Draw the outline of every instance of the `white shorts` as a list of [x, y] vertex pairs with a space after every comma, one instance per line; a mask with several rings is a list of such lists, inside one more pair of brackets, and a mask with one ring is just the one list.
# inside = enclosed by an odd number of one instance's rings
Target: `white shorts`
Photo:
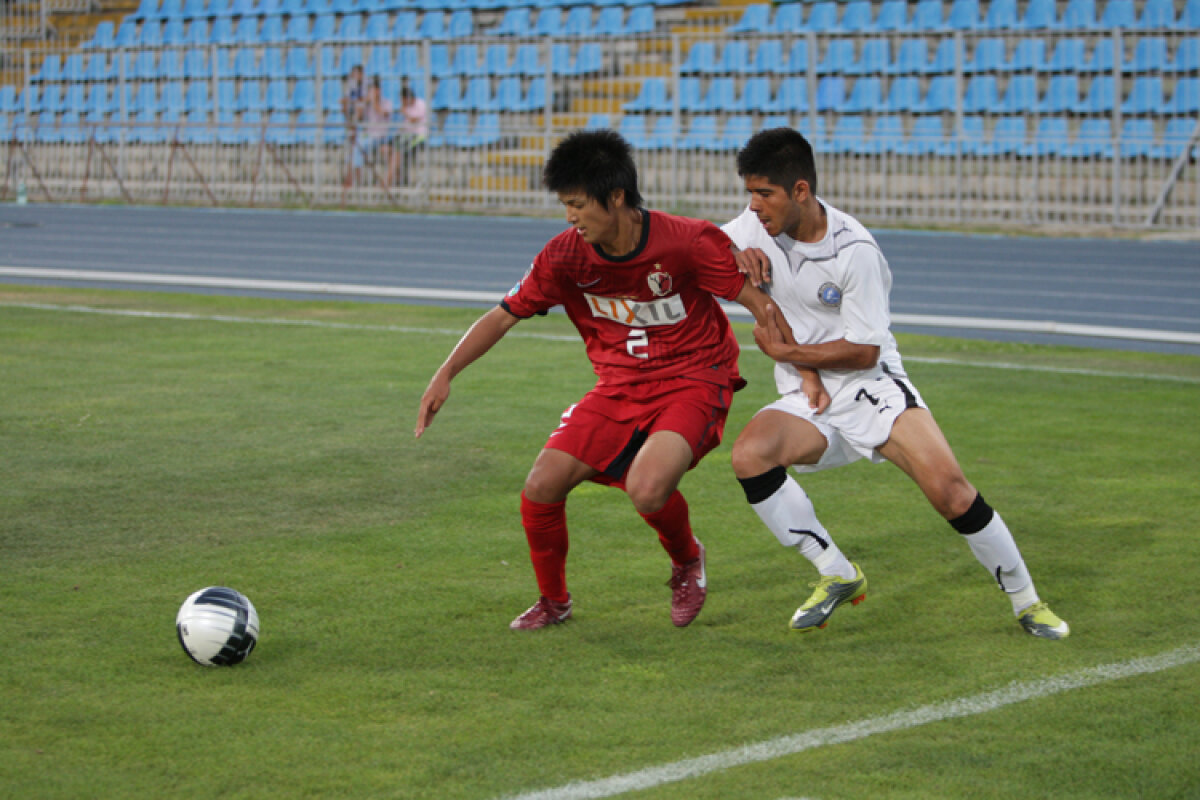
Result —
[[866, 378], [847, 383], [838, 393], [827, 410], [819, 415], [810, 407], [806, 396], [800, 391], [789, 393], [762, 409], [780, 411], [803, 419], [814, 425], [827, 441], [828, 446], [817, 463], [792, 465], [797, 472], [806, 473], [845, 465], [864, 458], [878, 464], [886, 460], [875, 450], [889, 439], [893, 425], [900, 414], [909, 408], [926, 408], [920, 394], [907, 378], [878, 372]]

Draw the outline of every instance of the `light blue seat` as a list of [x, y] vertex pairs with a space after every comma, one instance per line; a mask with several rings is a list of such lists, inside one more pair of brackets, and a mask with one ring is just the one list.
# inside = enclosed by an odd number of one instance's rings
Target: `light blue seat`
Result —
[[597, 42], [589, 42], [579, 45], [573, 60], [570, 75], [587, 75], [602, 72], [604, 68], [604, 50], [601, 44]]
[[1046, 43], [1044, 37], [1025, 38], [1018, 41], [1007, 67], [1011, 71], [1029, 72], [1046, 71]]
[[848, 113], [861, 113], [877, 111], [883, 102], [884, 98], [881, 78], [873, 76], [864, 76], [858, 78], [851, 89], [845, 103], [839, 110]]
[[905, 39], [901, 41], [897, 50], [895, 61], [888, 66], [886, 73], [896, 75], [907, 75], [923, 73], [928, 65], [928, 45], [925, 37], [915, 39]]
[[866, 135], [864, 118], [860, 115], [854, 114], [843, 114], [837, 118], [832, 134], [824, 148], [825, 153], [842, 154], [856, 152], [863, 147]]
[[678, 79], [677, 90], [678, 94], [677, 103], [680, 110], [690, 112], [698, 110], [704, 95], [701, 79], [693, 77], [682, 77]]
[[108, 84], [93, 84], [88, 87], [87, 97], [84, 104], [84, 111], [88, 113], [98, 112], [104, 114], [113, 110], [117, 106], [110, 94]]
[[1018, 151], [1021, 156], [1029, 157], [1064, 156], [1070, 144], [1069, 123], [1068, 118], [1051, 116], [1039, 118], [1032, 140]]
[[708, 88], [700, 102], [692, 110], [702, 112], [730, 111], [735, 109], [737, 96], [734, 79], [727, 77], [716, 77], [709, 81]]
[[1114, 82], [1112, 77], [1108, 75], [1100, 75], [1093, 78], [1076, 112], [1086, 114], [1108, 114], [1114, 109], [1116, 103]]
[[935, 115], [917, 117], [913, 123], [912, 128], [905, 140], [893, 150], [898, 154], [915, 156], [947, 153], [948, 147], [945, 136], [943, 117]]
[[[1196, 119], [1174, 118], [1167, 121], [1160, 144], [1155, 150], [1153, 156], [1173, 160], [1180, 157], [1191, 139], [1197, 124]], [[1196, 158], [1196, 151], [1194, 147], [1191, 156]]]
[[62, 63], [61, 56], [56, 53], [50, 53], [45, 56], [39, 70], [29, 80], [36, 82], [42, 82], [49, 83], [62, 81]]
[[584, 127], [585, 130], [598, 130], [611, 129], [611, 122], [608, 114], [604, 113], [594, 113], [589, 115]]
[[668, 112], [672, 110], [672, 104], [668, 94], [666, 82], [662, 77], [643, 77], [637, 96], [629, 102], [624, 105], [623, 109], [626, 113], [635, 112]]
[[717, 59], [715, 42], [703, 40], [693, 43], [679, 68], [680, 74], [688, 74], [705, 72]]
[[815, 100], [817, 111], [833, 111], [838, 110], [846, 103], [846, 79], [839, 75], [824, 76], [818, 81]]
[[639, 150], [646, 149], [647, 134], [646, 129], [647, 118], [640, 114], [625, 114], [618, 123], [617, 132], [634, 148]]
[[1050, 77], [1045, 93], [1034, 110], [1041, 114], [1060, 114], [1073, 112], [1079, 104], [1080, 100], [1078, 76], [1074, 74], [1060, 74]]
[[624, 28], [623, 35], [630, 36], [648, 35], [657, 32], [657, 21], [655, 17], [653, 5], [643, 4], [631, 6]]
[[1029, 0], [1017, 27], [1023, 30], [1043, 30], [1057, 27], [1056, 5], [1055, 0]]
[[851, 0], [845, 4], [838, 27], [840, 31], [851, 33], [861, 33], [873, 30], [874, 22], [873, 8], [870, 0]]
[[494, 43], [486, 46], [480, 66], [481, 74], [496, 76], [505, 76], [515, 74], [514, 70], [509, 58], [509, 45], [502, 43]]
[[260, 63], [260, 68], [263, 76], [269, 79], [281, 79], [286, 78], [287, 74], [284, 54], [284, 50], [278, 47], [266, 47], [263, 51]]
[[761, 122], [759, 130], [767, 130], [779, 128], [789, 128], [793, 127], [790, 114], [772, 114], [764, 117]]
[[804, 31], [804, 5], [799, 2], [777, 5], [769, 32], [786, 34], [791, 33], [798, 33]]
[[1085, 57], [1085, 41], [1080, 38], [1063, 38], [1058, 40], [1045, 66], [1046, 71], [1054, 73], [1064, 73], [1077, 71], [1080, 65], [1084, 63]]
[[942, 40], [938, 45], [925, 70], [925, 74], [932, 74], [953, 73], [956, 69], [959, 56], [958, 49], [958, 44], [954, 38], [950, 37]]
[[523, 106], [524, 97], [520, 76], [508, 76], [500, 79], [497, 83], [493, 103], [495, 110], [502, 112], [522, 112], [526, 110]]
[[753, 116], [742, 114], [728, 117], [721, 128], [717, 139], [709, 146], [710, 150], [725, 152], [735, 152], [743, 147], [754, 133], [754, 127]]
[[1039, 98], [1036, 75], [1013, 75], [1009, 80], [1007, 88], [996, 109], [997, 113], [1012, 114], [1032, 112], [1036, 107]]
[[752, 60], [747, 70], [748, 74], [764, 74], [776, 71], [784, 62], [783, 43], [775, 38], [761, 41], [754, 49]]
[[962, 110], [966, 113], [973, 114], [994, 112], [998, 110], [1000, 105], [1000, 96], [997, 79], [994, 75], [976, 75], [967, 82], [963, 95]]
[[945, 20], [946, 27], [955, 30], [964, 30], [968, 31], [978, 29], [981, 25], [979, 0], [953, 0]]
[[1094, 41], [1088, 59], [1078, 67], [1080, 72], [1111, 73], [1114, 68], [1114, 43], [1110, 37], [1104, 37]]
[[563, 24], [561, 34], [565, 36], [589, 36], [592, 32], [592, 22], [593, 8], [589, 5], [577, 5], [568, 8]]
[[79, 113], [83, 113], [86, 109], [87, 98], [86, 95], [86, 85], [81, 83], [75, 83], [67, 85], [63, 98], [63, 110]]
[[265, 109], [269, 111], [286, 110], [290, 108], [291, 97], [289, 88], [285, 80], [273, 80], [268, 82], [263, 100]]
[[453, 39], [471, 37], [474, 32], [474, 18], [471, 9], [459, 9], [451, 12], [446, 27], [446, 36]]
[[415, 40], [420, 38], [418, 16], [416, 12], [411, 10], [401, 10], [397, 12], [392, 24], [392, 36], [397, 39], [402, 40]]
[[454, 110], [481, 111], [494, 110], [496, 106], [493, 98], [490, 78], [481, 76], [470, 78], [467, 82], [462, 97], [461, 105], [449, 107]]
[[853, 152], [860, 155], [878, 155], [899, 152], [906, 140], [903, 118], [896, 115], [884, 115], [876, 118], [870, 132]]
[[246, 81], [241, 84], [234, 99], [233, 110], [242, 112], [249, 111], [261, 111], [265, 109], [265, 102], [257, 81]]
[[100, 48], [107, 49], [115, 47], [114, 36], [114, 25], [112, 21], [108, 20], [104, 20], [98, 24], [92, 36], [80, 46], [85, 49], [91, 49]]
[[1133, 0], [1108, 0], [1102, 13], [1099, 22], [1100, 27], [1108, 29], [1115, 28], [1123, 28], [1127, 29], [1135, 27], [1137, 20], [1136, 12]]
[[544, 6], [539, 9], [532, 33], [537, 36], [557, 37], [563, 35], [563, 22], [564, 10], [558, 6]]
[[1148, 76], [1143, 75], [1134, 79], [1128, 95], [1121, 106], [1122, 113], [1129, 115], [1158, 114], [1163, 113], [1165, 104], [1164, 99], [1162, 78], [1158, 75]]
[[1007, 48], [1005, 40], [999, 37], [986, 37], [977, 40], [975, 47], [971, 55], [963, 64], [963, 71], [967, 73], [994, 73], [1007, 69]]
[[84, 74], [84, 80], [92, 82], [106, 82], [115, 78], [117, 61], [115, 55], [111, 65], [106, 52], [94, 52], [87, 58]]
[[855, 61], [855, 42], [851, 39], [834, 39], [829, 41], [824, 55], [817, 65], [817, 73], [827, 75], [843, 73]]
[[742, 90], [732, 110], [746, 112], [757, 112], [762, 110], [771, 102], [771, 83], [769, 78], [763, 77], [748, 78], [743, 85]]
[[995, 31], [1015, 29], [1018, 25], [1018, 14], [1016, 0], [990, 0], [987, 10], [981, 25], [982, 29]]
[[726, 29], [726, 33], [730, 34], [747, 33], [770, 33], [771, 7], [768, 3], [752, 3], [746, 6], [738, 22]]
[[821, 0], [812, 4], [804, 28], [807, 30], [820, 33], [837, 30], [839, 13], [837, 3], [832, 0]]
[[1119, 143], [1119, 153], [1124, 158], [1150, 158], [1154, 153], [1156, 142], [1155, 124], [1153, 119], [1143, 118], [1127, 119], [1122, 125]]
[[716, 115], [702, 114], [691, 117], [683, 136], [678, 143], [679, 150], [700, 150], [707, 149], [710, 144], [717, 139], [717, 119]]
[[941, 113], [953, 111], [957, 108], [957, 95], [953, 75], [939, 75], [930, 79], [924, 96], [917, 107], [913, 109], [916, 113]]
[[1173, 57], [1164, 68], [1165, 72], [1179, 73], [1200, 72], [1200, 37], [1189, 37], [1179, 41], [1175, 49]]
[[905, 31], [909, 29], [908, 14], [908, 8], [906, 0], [885, 0], [879, 6], [873, 28], [878, 31], [888, 32], [897, 31]]
[[447, 30], [445, 22], [445, 14], [441, 11], [426, 11], [423, 15], [417, 29], [417, 38], [426, 39], [443, 39], [447, 37]]
[[1114, 153], [1110, 120], [1106, 118], [1091, 118], [1083, 120], [1072, 142], [1064, 151], [1064, 155], [1074, 158], [1111, 158]]
[[1189, 115], [1194, 116], [1200, 112], [1200, 77], [1184, 77], [1177, 79], [1171, 99], [1162, 108], [1163, 113], [1170, 115]]
[[919, 78], [911, 76], [902, 76], [892, 79], [887, 95], [879, 109], [882, 111], [891, 113], [912, 111], [919, 105], [921, 97], [921, 90]]
[[597, 14], [595, 22], [591, 31], [591, 35], [598, 36], [620, 36], [624, 34], [625, 20], [625, 10], [623, 6], [606, 6], [601, 8]]
[[809, 53], [808, 44], [805, 39], [797, 39], [789, 46], [786, 57], [777, 67], [775, 71], [782, 74], [802, 74], [809, 71]]
[[499, 23], [487, 33], [492, 36], [525, 36], [532, 28], [532, 9], [524, 6], [519, 6], [506, 9]]
[[435, 111], [450, 110], [462, 108], [462, 87], [461, 80], [456, 77], [446, 77], [438, 81], [430, 101], [430, 108]]
[[1138, 39], [1131, 59], [1124, 64], [1124, 72], [1135, 73], [1159, 72], [1168, 66], [1170, 60], [1168, 56], [1167, 42], [1164, 37], [1155, 36]]
[[540, 47], [535, 44], [519, 44], [513, 56], [512, 69], [514, 74], [530, 76], [543, 74], [545, 69], [541, 59]]
[[1058, 21], [1058, 27], [1064, 30], [1088, 30], [1096, 28], [1098, 24], [1096, 13], [1095, 0], [1068, 0], [1061, 17]]
[[212, 109], [212, 101], [209, 92], [209, 83], [204, 81], [190, 83], [186, 89], [184, 101], [185, 110], [190, 114], [194, 112], [202, 112], [206, 113]]
[[941, 0], [918, 0], [914, 8], [909, 30], [921, 32], [942, 30], [945, 26], [943, 15], [943, 8]]
[[774, 96], [771, 101], [761, 110], [772, 113], [789, 113], [807, 111], [809, 107], [806, 77], [784, 77], [776, 88]]
[[707, 68], [704, 72], [725, 74], [736, 73], [744, 73], [750, 70], [752, 63], [749, 41], [733, 39], [726, 42], [721, 49], [720, 57]]
[[845, 73], [851, 75], [879, 75], [884, 74], [891, 62], [890, 40], [883, 38], [876, 39], [872, 38], [863, 41], [856, 60], [846, 67]]

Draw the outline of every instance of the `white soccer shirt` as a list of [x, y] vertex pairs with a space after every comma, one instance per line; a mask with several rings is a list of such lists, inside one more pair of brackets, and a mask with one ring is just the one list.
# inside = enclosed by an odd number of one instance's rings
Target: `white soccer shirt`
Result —
[[[896, 377], [906, 376], [890, 326], [889, 296], [892, 280], [889, 267], [875, 239], [858, 220], [819, 200], [827, 213], [828, 225], [825, 237], [818, 243], [799, 242], [784, 234], [771, 238], [749, 207], [722, 228], [740, 249], [759, 248], [768, 254], [771, 262], [771, 283], [768, 291], [792, 329], [796, 341], [801, 344], [815, 344], [844, 339], [854, 343], [880, 346], [880, 364]], [[819, 370], [827, 391], [834, 397], [847, 381], [879, 371], [880, 365], [868, 370]], [[775, 364], [776, 387], [782, 395], [799, 390], [802, 383], [798, 370], [790, 364]]]

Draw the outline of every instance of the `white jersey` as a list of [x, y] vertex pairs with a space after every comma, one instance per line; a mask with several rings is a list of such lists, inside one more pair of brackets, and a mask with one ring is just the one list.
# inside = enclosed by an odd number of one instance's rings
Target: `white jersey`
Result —
[[[767, 253], [771, 262], [771, 281], [768, 291], [789, 324], [798, 344], [817, 344], [841, 339], [880, 347], [879, 364], [869, 370], [823, 369], [819, 373], [831, 398], [851, 382], [883, 371], [898, 378], [906, 376], [890, 326], [889, 295], [892, 281], [889, 266], [874, 238], [859, 221], [822, 201], [828, 223], [826, 235], [817, 243], [799, 242], [784, 234], [771, 238], [750, 208], [721, 228], [740, 249], [758, 248]], [[776, 387], [781, 395], [800, 390], [802, 383], [798, 370], [790, 364], [775, 364]]]

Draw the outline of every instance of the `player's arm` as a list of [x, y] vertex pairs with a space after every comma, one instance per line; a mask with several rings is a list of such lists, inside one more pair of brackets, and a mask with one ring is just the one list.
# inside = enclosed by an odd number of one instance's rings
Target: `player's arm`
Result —
[[520, 319], [498, 305], [478, 319], [464, 335], [432, 378], [421, 399], [414, 436], [420, 437], [446, 401], [450, 393], [450, 383], [460, 372], [491, 349]]
[[732, 244], [731, 249], [734, 255], [739, 271], [747, 275], [748, 281], [756, 287], [764, 288], [771, 282], [771, 264], [768, 256], [761, 248], [751, 247], [743, 250]]
[[[774, 313], [774, 307], [769, 296], [761, 289], [754, 285], [748, 276], [736, 300], [753, 314], [756, 320], [755, 333], [756, 341], [768, 356], [773, 355], [763, 347], [758, 331], [770, 325], [782, 344], [796, 347], [793, 335], [789, 325], [781, 315]], [[802, 390], [808, 399], [810, 406], [822, 413], [832, 401], [816, 369], [800, 365], [795, 365], [802, 376]]]
[[850, 342], [844, 338], [828, 342], [802, 345], [795, 343], [783, 315], [772, 305], [767, 306], [765, 324], [756, 325], [754, 332], [757, 345], [773, 360], [814, 369], [868, 369], [877, 364], [880, 350], [879, 346]]

